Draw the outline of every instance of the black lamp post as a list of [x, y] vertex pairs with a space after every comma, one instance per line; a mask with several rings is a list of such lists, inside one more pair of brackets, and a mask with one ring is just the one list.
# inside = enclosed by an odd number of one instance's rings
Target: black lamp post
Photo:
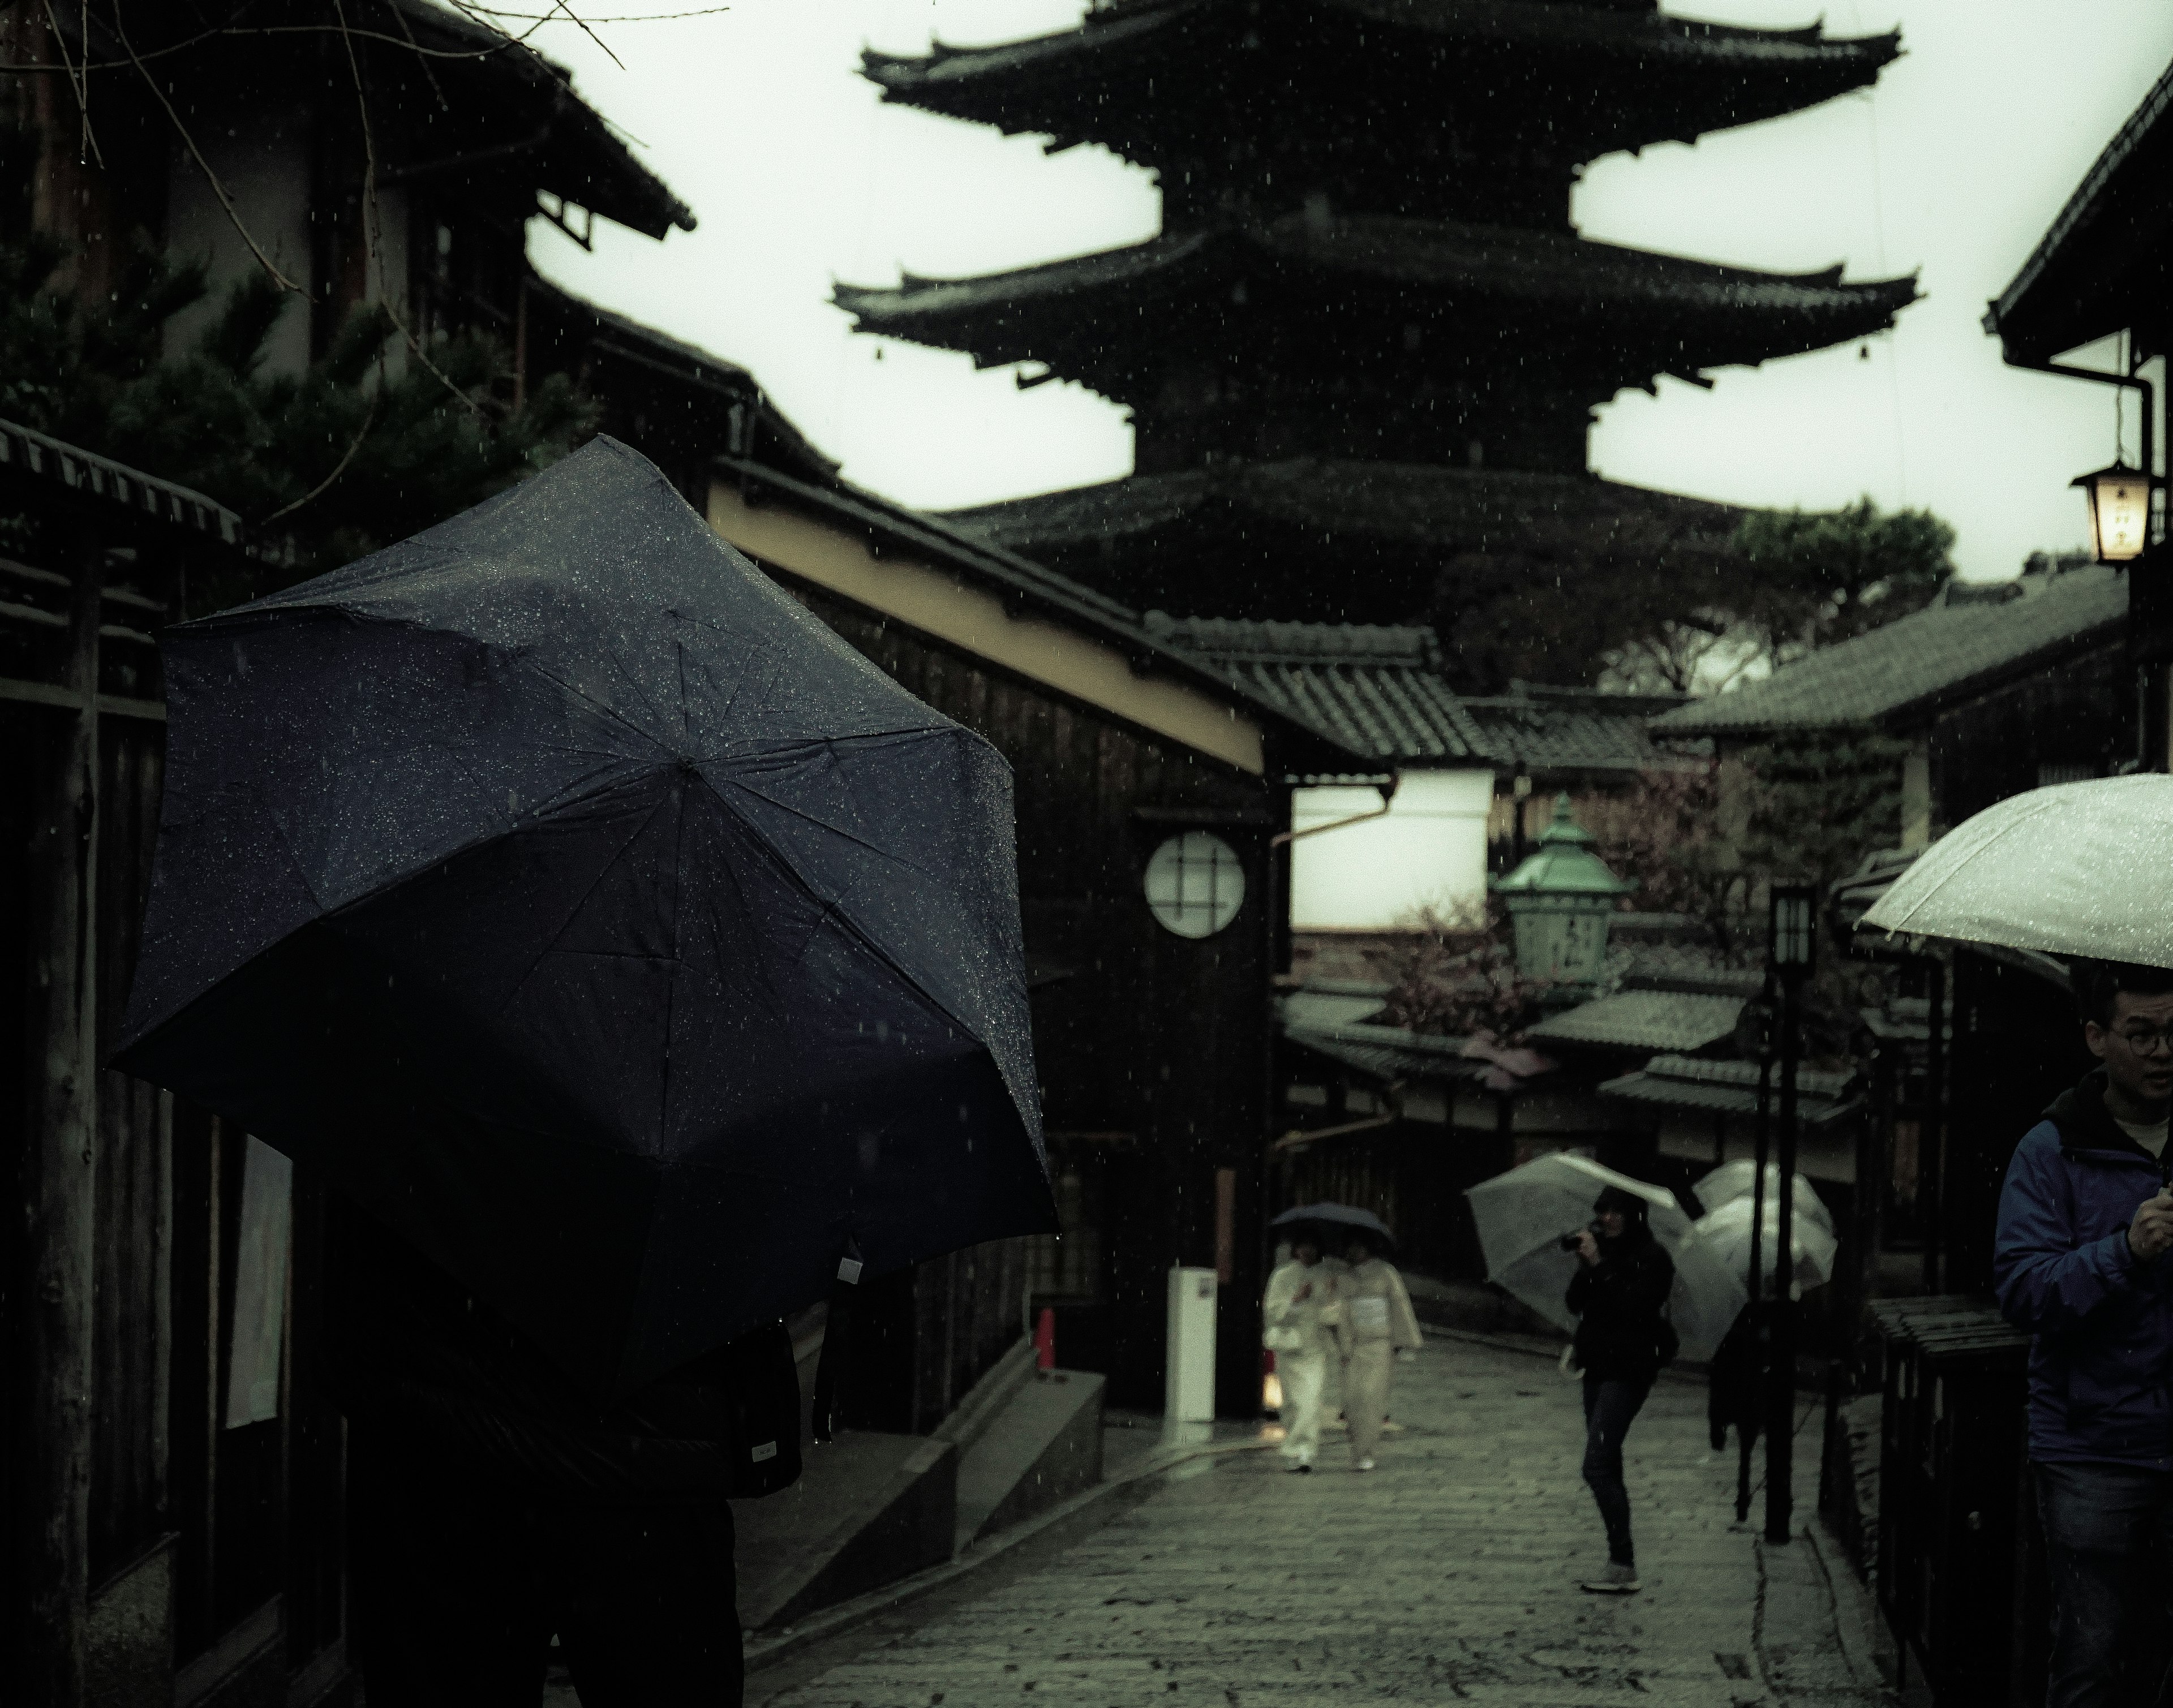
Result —
[[1797, 1326], [1792, 1285], [1793, 1190], [1798, 1163], [1797, 1074], [1800, 1052], [1803, 988], [1813, 968], [1815, 953], [1817, 890], [1809, 885], [1776, 886], [1770, 892], [1770, 955], [1782, 996], [1778, 1043], [1781, 1070], [1775, 1244], [1767, 1442], [1766, 1540], [1785, 1544], [1791, 1538], [1793, 1413]]

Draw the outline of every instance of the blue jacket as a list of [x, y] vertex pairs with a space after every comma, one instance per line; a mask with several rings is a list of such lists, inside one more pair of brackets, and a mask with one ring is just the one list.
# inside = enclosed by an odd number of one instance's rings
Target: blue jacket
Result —
[[1994, 1285], [2005, 1317], [2035, 1334], [2030, 1374], [2030, 1445], [2032, 1459], [2046, 1462], [2098, 1461], [2173, 1470], [2173, 1260], [2138, 1261], [2125, 1237], [2136, 1209], [2161, 1188], [2165, 1167], [2129, 1139], [2105, 1108], [2101, 1070], [2056, 1101], [2020, 1143], [2009, 1165], [2000, 1204], [1993, 1269]]

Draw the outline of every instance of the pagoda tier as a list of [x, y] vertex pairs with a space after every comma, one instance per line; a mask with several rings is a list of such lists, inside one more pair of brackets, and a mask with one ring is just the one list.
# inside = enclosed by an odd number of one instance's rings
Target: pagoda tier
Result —
[[1645, 571], [1710, 576], [1737, 567], [1728, 541], [1744, 512], [1728, 506], [1583, 476], [1459, 469], [1297, 458], [1129, 478], [951, 513], [946, 520], [992, 544], [1030, 558], [1135, 607], [1189, 615], [1241, 610], [1307, 622], [1437, 622], [1453, 642], [1458, 611], [1504, 582], [1567, 576], [1581, 582], [1628, 563]]
[[1828, 40], [1818, 28], [1776, 32], [1666, 17], [1650, 7], [1561, 0], [1118, 0], [1063, 33], [980, 50], [937, 46], [924, 57], [865, 53], [863, 71], [893, 101], [1016, 132], [1048, 134], [1052, 150], [1092, 140], [1159, 174], [1169, 229], [1229, 210], [1296, 207], [1308, 192], [1365, 212], [1566, 228], [1569, 187], [1582, 163], [1614, 151], [1700, 135], [1792, 112], [1869, 84], [1899, 51], [1897, 35]]
[[1843, 284], [1838, 270], [1795, 277], [1710, 265], [1540, 231], [1376, 217], [1324, 218], [1310, 213], [1162, 237], [1128, 248], [1001, 274], [951, 281], [909, 277], [896, 290], [838, 287], [835, 299], [863, 331], [972, 353], [981, 366], [1036, 361], [1131, 408], [1142, 474], [1197, 466], [1219, 458], [1272, 459], [1298, 455], [1578, 472], [1592, 410], [1627, 387], [1651, 388], [1660, 374], [1696, 380], [1705, 366], [1752, 364], [1882, 331], [1916, 295], [1914, 277]]

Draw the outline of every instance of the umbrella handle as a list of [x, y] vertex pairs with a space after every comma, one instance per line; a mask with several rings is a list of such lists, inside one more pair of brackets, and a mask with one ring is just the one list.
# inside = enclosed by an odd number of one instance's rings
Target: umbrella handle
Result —
[[833, 1420], [838, 1391], [847, 1355], [846, 1345], [849, 1337], [852, 1302], [863, 1266], [855, 1243], [849, 1241], [845, 1254], [840, 1258], [831, 1294], [817, 1375], [811, 1419], [812, 1438], [817, 1444], [828, 1444], [834, 1439]]

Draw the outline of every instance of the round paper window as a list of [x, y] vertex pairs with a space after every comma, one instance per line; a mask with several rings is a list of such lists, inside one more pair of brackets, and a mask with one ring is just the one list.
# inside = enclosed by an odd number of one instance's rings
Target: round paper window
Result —
[[1146, 865], [1145, 895], [1157, 921], [1176, 935], [1189, 939], [1204, 939], [1221, 930], [1232, 921], [1244, 900], [1245, 880], [1238, 854], [1226, 842], [1208, 832], [1194, 831], [1167, 839], [1157, 849]]

